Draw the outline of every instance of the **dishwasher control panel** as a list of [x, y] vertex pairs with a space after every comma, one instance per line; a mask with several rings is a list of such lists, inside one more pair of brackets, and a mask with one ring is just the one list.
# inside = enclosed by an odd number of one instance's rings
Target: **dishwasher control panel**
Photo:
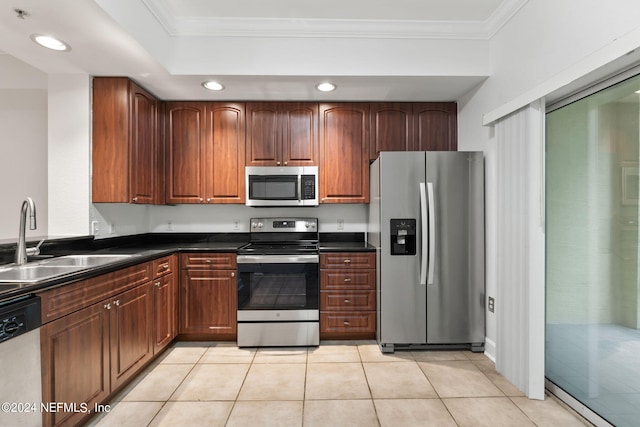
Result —
[[18, 298], [0, 303], [0, 343], [7, 340], [18, 336], [41, 326], [41, 302], [39, 297], [30, 296], [28, 297]]

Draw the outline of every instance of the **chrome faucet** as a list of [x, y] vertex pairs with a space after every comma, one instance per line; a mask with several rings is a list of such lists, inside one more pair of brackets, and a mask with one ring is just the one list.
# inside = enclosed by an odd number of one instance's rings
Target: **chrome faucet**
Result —
[[[28, 209], [30, 213], [30, 229], [34, 231], [37, 227], [36, 220], [36, 209], [35, 204], [31, 198], [27, 196], [27, 199], [22, 203], [20, 215], [20, 221], [18, 241], [15, 257], [15, 265], [21, 265], [27, 262], [27, 253], [25, 232], [27, 211]], [[30, 254], [35, 254], [32, 248], [29, 249]]]

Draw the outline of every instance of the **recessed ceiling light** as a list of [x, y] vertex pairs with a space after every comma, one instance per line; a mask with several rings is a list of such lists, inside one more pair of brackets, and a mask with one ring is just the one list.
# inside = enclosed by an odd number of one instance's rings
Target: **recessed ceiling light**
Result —
[[70, 51], [71, 47], [66, 43], [53, 37], [39, 34], [31, 34], [31, 39], [38, 44], [49, 49], [60, 51]]
[[210, 90], [215, 91], [219, 91], [224, 89], [223, 85], [215, 81], [207, 81], [202, 83], [203, 87]]
[[324, 82], [317, 85], [316, 84], [316, 89], [323, 92], [329, 92], [335, 90], [337, 86], [335, 84], [328, 82]]

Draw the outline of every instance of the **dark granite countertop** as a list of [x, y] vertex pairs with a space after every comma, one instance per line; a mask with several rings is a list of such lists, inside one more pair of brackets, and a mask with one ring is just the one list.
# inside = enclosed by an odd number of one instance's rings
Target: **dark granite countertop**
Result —
[[[175, 252], [192, 252], [196, 251], [213, 252], [234, 252], [249, 241], [249, 235], [244, 233], [150, 233], [138, 235], [95, 240], [92, 236], [46, 240], [42, 246], [40, 257], [30, 257], [29, 261], [45, 260], [52, 257], [75, 254], [127, 254], [132, 256], [95, 267], [87, 268], [37, 283], [25, 283], [14, 286], [5, 286], [0, 282], [0, 301], [68, 284], [162, 257]], [[375, 251], [375, 247], [366, 243], [364, 233], [320, 233], [320, 252], [336, 252]], [[0, 243], [0, 268], [10, 266], [15, 252], [15, 243]], [[28, 241], [28, 247], [35, 246], [39, 241]]]

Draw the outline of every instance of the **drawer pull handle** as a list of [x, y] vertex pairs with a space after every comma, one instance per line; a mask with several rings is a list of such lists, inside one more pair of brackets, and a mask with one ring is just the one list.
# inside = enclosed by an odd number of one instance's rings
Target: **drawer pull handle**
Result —
[[104, 305], [104, 308], [108, 310], [112, 309], [111, 308], [111, 303], [108, 303]]
[[342, 323], [346, 326], [349, 326], [350, 325], [349, 321], [345, 321]]
[[352, 302], [351, 301], [350, 299], [345, 299], [344, 302], [348, 304]]
[[120, 305], [120, 301], [119, 300], [115, 300], [117, 301], [114, 301], [114, 305], [119, 306]]
[[351, 263], [351, 260], [350, 259], [346, 259], [342, 262], [347, 263]]
[[169, 269], [169, 265], [168, 263], [164, 263], [159, 266], [161, 271], [167, 270]]
[[348, 278], [344, 278], [344, 282], [350, 282], [351, 280], [351, 278], [347, 277]]
[[212, 259], [208, 259], [208, 258], [204, 260], [206, 264], [207, 263], [212, 263]]
[[156, 282], [153, 284], [157, 287], [160, 287], [161, 286], [161, 282], [159, 281], [157, 282]]

